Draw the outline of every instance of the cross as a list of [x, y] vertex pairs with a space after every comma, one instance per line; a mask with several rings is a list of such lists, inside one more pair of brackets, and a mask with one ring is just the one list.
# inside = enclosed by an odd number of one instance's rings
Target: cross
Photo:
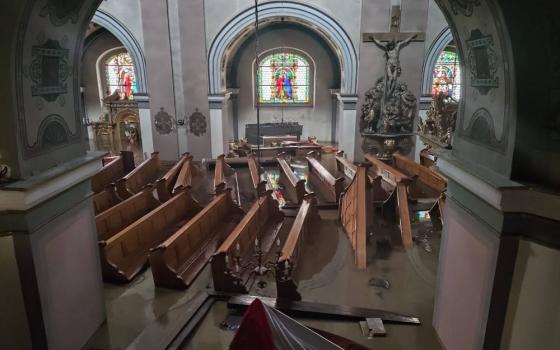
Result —
[[417, 35], [411, 42], [421, 42], [425, 41], [425, 36], [426, 36], [424, 32], [400, 32], [401, 18], [401, 11], [400, 0], [392, 0], [391, 16], [390, 23], [390, 28], [389, 32], [371, 33], [363, 33], [363, 42], [373, 42], [373, 38], [374, 38], [382, 42], [398, 41], [402, 41], [407, 39], [414, 35]]

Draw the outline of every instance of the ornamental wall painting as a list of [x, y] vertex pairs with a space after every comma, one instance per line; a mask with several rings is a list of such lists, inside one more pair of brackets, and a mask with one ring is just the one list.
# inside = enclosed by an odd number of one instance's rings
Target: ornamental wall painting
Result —
[[312, 104], [312, 74], [313, 68], [307, 59], [297, 53], [288, 51], [283, 51], [271, 54], [260, 60], [257, 75], [257, 99], [258, 103], [264, 105], [268, 104], [275, 105], [308, 105]]

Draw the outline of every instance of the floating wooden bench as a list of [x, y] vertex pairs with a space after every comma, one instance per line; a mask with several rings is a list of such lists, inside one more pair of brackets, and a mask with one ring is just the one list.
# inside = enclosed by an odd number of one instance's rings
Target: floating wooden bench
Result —
[[149, 186], [141, 192], [118, 204], [98, 215], [95, 217], [98, 237], [98, 241], [105, 241], [109, 239], [114, 235], [123, 230], [129, 225], [147, 214], [161, 204], [153, 195], [153, 188]]
[[219, 194], [227, 188], [232, 188], [231, 194], [233, 199], [236, 204], [241, 205], [237, 176], [236, 172], [226, 163], [225, 159], [225, 155], [221, 155], [217, 158], [215, 166], [214, 185], [215, 193]]
[[[270, 190], [266, 195], [260, 197], [233, 231], [221, 245], [212, 258], [211, 263], [215, 291], [235, 293], [247, 293], [252, 270], [245, 267], [255, 260], [254, 254], [256, 245], [259, 244], [263, 252], [268, 253], [274, 244], [284, 216], [280, 211], [277, 202], [272, 198]], [[262, 233], [260, 242], [256, 241], [260, 233]]]
[[103, 275], [106, 280], [117, 282], [129, 282], [138, 274], [147, 263], [149, 250], [164, 241], [199, 212], [202, 208], [192, 197], [188, 190], [185, 190], [127, 227], [106, 241], [100, 241], [100, 256]]
[[183, 289], [188, 287], [205, 266], [218, 247], [233, 230], [243, 217], [244, 212], [232, 201], [230, 193], [231, 189], [227, 189], [219, 195], [206, 207], [164, 242], [155, 248], [151, 249], [149, 258], [155, 285], [161, 287]]
[[277, 159], [279, 166], [280, 174], [279, 178], [279, 182], [283, 187], [283, 189], [288, 199], [293, 203], [299, 204], [302, 203], [304, 197], [307, 193], [305, 186], [305, 180], [298, 178], [291, 167], [286, 159], [286, 154], [281, 154]]
[[259, 197], [265, 194], [267, 190], [267, 180], [263, 178], [263, 171], [254, 155], [250, 154], [248, 158], [248, 165], [250, 172], [252, 183], [258, 197]]
[[277, 298], [291, 300], [301, 300], [301, 296], [297, 289], [302, 254], [302, 247], [307, 235], [312, 234], [311, 231], [314, 227], [317, 231], [317, 225], [321, 219], [318, 213], [317, 206], [317, 200], [314, 194], [308, 194], [303, 201], [291, 229], [281, 250], [279, 259], [276, 265], [276, 274], [275, 272], [277, 291]]
[[172, 197], [174, 188], [176, 181], [184, 163], [190, 155], [186, 153], [178, 160], [176, 164], [156, 182], [156, 187], [158, 198], [162, 203], [168, 200]]
[[114, 187], [107, 187], [106, 189], [98, 193], [93, 195], [92, 199], [94, 207], [94, 212], [96, 216], [100, 214], [121, 202], [121, 199], [117, 195]]
[[309, 179], [319, 190], [325, 196], [329, 202], [334, 202], [338, 203], [339, 198], [344, 189], [344, 177], [335, 178], [316, 158], [318, 156], [317, 152], [310, 152], [307, 157], [309, 169]]
[[411, 220], [408, 199], [407, 187], [411, 180], [409, 177], [398, 170], [378, 159], [374, 155], [365, 155], [366, 160], [372, 163], [372, 170], [377, 176], [381, 176], [384, 182], [392, 186], [393, 188], [389, 198], [386, 203], [386, 207], [389, 209], [394, 209], [400, 228], [402, 241], [405, 248], [410, 248], [413, 246], [412, 235]]
[[196, 171], [194, 164], [193, 156], [189, 155], [184, 162], [180, 172], [173, 188], [173, 193], [176, 193], [186, 188], [188, 189], [192, 188], [192, 180], [194, 175]]
[[141, 191], [146, 186], [155, 182], [160, 174], [161, 170], [161, 166], [158, 152], [154, 152], [149, 159], [146, 160], [137, 167], [131, 172], [125, 176], [116, 183], [118, 196], [122, 199], [126, 199]]
[[102, 169], [97, 174], [92, 177], [91, 182], [92, 191], [95, 193], [99, 193], [108, 187], [114, 186], [114, 183], [134, 169], [134, 158], [132, 152], [128, 151], [121, 151], [121, 155], [112, 160], [110, 163], [104, 165]]
[[367, 163], [357, 166], [355, 175], [351, 183], [346, 189], [341, 197], [339, 209], [339, 215], [343, 228], [349, 239], [352, 247], [355, 253], [355, 262], [359, 270], [365, 270], [367, 267], [367, 258], [366, 249], [367, 237], [373, 228], [373, 204], [371, 183], [368, 177], [368, 169], [371, 165]]

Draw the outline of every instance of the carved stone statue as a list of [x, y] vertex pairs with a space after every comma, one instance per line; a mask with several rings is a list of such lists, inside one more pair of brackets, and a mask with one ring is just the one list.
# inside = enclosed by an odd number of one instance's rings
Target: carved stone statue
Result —
[[402, 72], [399, 58], [401, 49], [408, 45], [418, 35], [412, 35], [412, 36], [403, 41], [397, 41], [393, 40], [385, 44], [371, 36], [372, 41], [381, 49], [385, 51], [386, 64], [386, 68], [385, 87], [386, 85], [385, 97], [389, 97], [392, 96], [397, 85], [397, 81]]
[[418, 123], [418, 133], [422, 136], [438, 143], [445, 147], [450, 147], [452, 142], [452, 136], [455, 130], [458, 108], [458, 103], [453, 99], [441, 93], [434, 96], [431, 107], [427, 114], [425, 121], [419, 120]]

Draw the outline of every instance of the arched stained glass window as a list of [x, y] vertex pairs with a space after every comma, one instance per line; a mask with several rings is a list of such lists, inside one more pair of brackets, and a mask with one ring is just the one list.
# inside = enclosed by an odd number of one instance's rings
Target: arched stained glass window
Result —
[[307, 58], [295, 51], [291, 50], [275, 50], [274, 52], [259, 59], [259, 63], [257, 75], [257, 101], [262, 105], [311, 105], [313, 102], [313, 86], [312, 82], [313, 72], [313, 66]]
[[459, 58], [454, 48], [448, 47], [440, 53], [433, 72], [432, 94], [435, 95], [441, 93], [451, 97], [457, 101], [459, 101], [461, 94], [461, 70], [459, 62]]
[[137, 84], [134, 64], [130, 56], [126, 51], [112, 56], [105, 61], [106, 87], [106, 92], [108, 96], [114, 93], [117, 89], [121, 100], [130, 100], [134, 99], [134, 95], [137, 91]]

